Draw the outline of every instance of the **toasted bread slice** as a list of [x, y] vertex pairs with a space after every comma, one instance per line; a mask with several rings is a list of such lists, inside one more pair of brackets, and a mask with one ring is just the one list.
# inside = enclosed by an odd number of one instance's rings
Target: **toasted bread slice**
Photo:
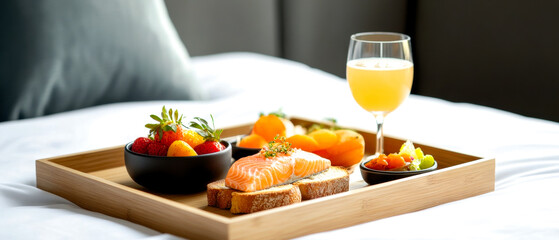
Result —
[[317, 198], [347, 191], [349, 190], [349, 174], [346, 169], [339, 167], [330, 167], [328, 170], [305, 179], [300, 180], [292, 184], [283, 185], [253, 192], [244, 192], [232, 189], [226, 186], [223, 179], [208, 184], [207, 195], [208, 205], [217, 207], [223, 209], [231, 209], [231, 213], [249, 213], [287, 205], [305, 200]]
[[224, 209], [231, 209], [231, 213], [247, 213], [264, 210], [276, 207], [287, 205], [298, 202], [301, 202], [301, 195], [299, 189], [291, 184], [274, 187], [264, 190], [252, 192], [243, 192], [226, 187], [223, 179], [211, 183], [207, 185], [207, 197], [208, 205]]
[[349, 174], [347, 170], [341, 167], [330, 167], [327, 171], [293, 183], [296, 186], [300, 189], [303, 200], [306, 200], [318, 198], [343, 192], [349, 191]]
[[231, 203], [232, 193], [238, 191], [225, 186], [225, 178], [217, 181], [207, 184], [207, 197], [208, 205], [216, 207], [223, 209], [231, 209]]
[[294, 203], [301, 202], [301, 194], [299, 188], [291, 184], [288, 184], [253, 192], [240, 192], [236, 191], [232, 193], [231, 204], [231, 212], [235, 214], [242, 213], [250, 213], [269, 209], [277, 207], [289, 205]]

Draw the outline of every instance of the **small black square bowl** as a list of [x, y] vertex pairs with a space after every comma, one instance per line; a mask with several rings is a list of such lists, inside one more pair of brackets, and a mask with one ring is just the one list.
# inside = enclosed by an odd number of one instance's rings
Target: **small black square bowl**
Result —
[[226, 148], [219, 152], [195, 156], [179, 157], [153, 156], [132, 152], [131, 149], [133, 142], [126, 144], [124, 154], [126, 168], [130, 176], [135, 182], [151, 191], [162, 193], [181, 194], [195, 193], [205, 191], [208, 183], [225, 178], [232, 162], [232, 149], [230, 144], [226, 141], [220, 141]]
[[236, 146], [238, 141], [234, 141], [231, 143], [232, 147], [232, 155], [235, 161], [247, 156], [250, 156], [259, 153], [261, 150], [261, 148], [248, 148]]
[[433, 171], [437, 169], [437, 163], [435, 160], [434, 165], [428, 168], [420, 170], [412, 171], [387, 171], [370, 169], [364, 165], [370, 160], [360, 162], [360, 168], [361, 174], [365, 182], [371, 185], [389, 181], [420, 174]]

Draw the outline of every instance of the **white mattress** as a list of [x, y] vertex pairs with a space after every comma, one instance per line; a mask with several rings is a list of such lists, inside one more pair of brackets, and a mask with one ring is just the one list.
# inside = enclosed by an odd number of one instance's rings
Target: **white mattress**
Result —
[[[193, 62], [211, 99], [206, 101], [160, 101], [111, 104], [37, 118], [0, 123], [0, 239], [174, 239], [179, 237], [161, 233], [133, 223], [82, 209], [64, 199], [35, 187], [35, 160], [65, 154], [124, 144], [148, 132], [142, 125], [150, 121], [149, 114], [159, 112], [162, 105], [182, 110], [187, 117], [213, 115], [219, 128], [254, 121], [260, 112], [269, 112], [282, 108], [286, 114], [319, 120], [329, 117], [337, 118], [340, 125], [374, 131], [374, 119], [353, 101], [346, 83], [342, 79], [295, 62], [249, 53], [231, 53], [194, 58]], [[464, 103], [453, 103], [433, 98], [411, 95], [401, 107], [386, 118], [385, 134], [426, 144], [485, 157], [496, 157], [496, 179], [494, 192], [414, 212], [333, 231], [304, 236], [299, 239], [559, 239], [559, 123], [530, 118], [490, 108]]]

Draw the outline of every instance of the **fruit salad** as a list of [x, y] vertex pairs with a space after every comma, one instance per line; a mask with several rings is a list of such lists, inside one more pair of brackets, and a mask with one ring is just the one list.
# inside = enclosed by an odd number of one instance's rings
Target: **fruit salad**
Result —
[[376, 170], [399, 171], [412, 171], [421, 170], [429, 168], [433, 166], [435, 161], [434, 157], [431, 155], [425, 155], [421, 149], [422, 148], [415, 148], [413, 144], [409, 139], [401, 147], [399, 153], [392, 153], [388, 155], [381, 154], [377, 157], [366, 163], [365, 162], [365, 167]]
[[149, 133], [147, 137], [140, 137], [135, 140], [131, 146], [131, 150], [137, 153], [158, 156], [178, 157], [187, 156], [193, 156], [217, 152], [225, 149], [224, 145], [220, 143], [220, 135], [223, 129], [215, 130], [214, 120], [212, 115], [210, 115], [212, 122], [211, 126], [204, 118], [196, 117], [190, 122], [188, 127], [183, 124], [183, 115], [179, 115], [178, 110], [169, 109], [169, 112], [163, 105], [161, 116], [153, 114], [149, 116], [157, 123], [149, 123], [144, 126], [149, 129]]
[[294, 126], [292, 122], [285, 118], [285, 114], [279, 114], [276, 112], [265, 115], [261, 114], [258, 120], [256, 121], [250, 134], [244, 137], [238, 142], [237, 146], [247, 148], [261, 148], [265, 146], [276, 137], [285, 137], [287, 142], [291, 143], [291, 147], [314, 153], [320, 156], [330, 160], [333, 166], [351, 167], [359, 163], [362, 159], [364, 155], [365, 145], [363, 136], [353, 130], [345, 129], [341, 129], [335, 125], [335, 120], [333, 120], [334, 126], [324, 126], [315, 124], [307, 129], [301, 126]]

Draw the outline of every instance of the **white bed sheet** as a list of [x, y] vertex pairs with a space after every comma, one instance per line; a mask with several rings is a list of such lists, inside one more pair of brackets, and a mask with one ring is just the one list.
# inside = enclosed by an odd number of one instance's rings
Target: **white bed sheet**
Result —
[[[32, 119], [0, 123], [0, 239], [175, 239], [179, 238], [123, 220], [82, 209], [64, 199], [35, 187], [35, 160], [50, 157], [123, 144], [148, 133], [143, 126], [149, 120], [149, 114], [158, 112], [162, 105], [182, 110], [187, 117], [214, 115], [218, 128], [254, 121], [260, 112], [269, 112], [282, 108], [287, 114], [319, 120], [329, 117], [337, 118], [340, 125], [374, 131], [374, 119], [354, 103], [345, 82], [339, 78], [294, 62], [251, 53], [232, 53], [194, 58], [193, 62], [211, 100], [194, 102], [186, 101], [159, 101], [110, 104]], [[496, 188], [494, 192], [410, 213], [337, 230], [304, 236], [299, 239], [559, 239], [559, 123], [530, 118], [490, 108], [464, 103], [453, 103], [433, 98], [411, 95], [400, 108], [386, 118], [385, 134], [479, 156], [496, 157]]]

